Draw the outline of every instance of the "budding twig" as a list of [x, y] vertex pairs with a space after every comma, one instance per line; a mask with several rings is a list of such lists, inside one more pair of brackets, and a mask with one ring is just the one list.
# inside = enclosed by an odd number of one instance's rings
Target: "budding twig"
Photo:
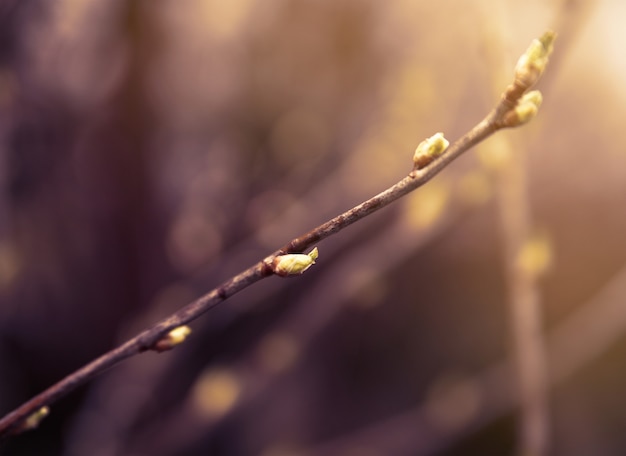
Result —
[[533, 108], [523, 105], [530, 100], [524, 101], [523, 96], [544, 71], [555, 34], [549, 31], [539, 39], [540, 46], [534, 42], [517, 64], [514, 83], [506, 89], [496, 107], [480, 122], [450, 146], [441, 133], [437, 134], [416, 150], [413, 168], [408, 175], [387, 189], [308, 232], [292, 240], [280, 249], [176, 312], [167, 318], [140, 333], [123, 344], [98, 358], [71, 374], [0, 419], [0, 438], [23, 429], [19, 426], [31, 415], [44, 406], [48, 406], [107, 369], [123, 360], [149, 350], [159, 350], [171, 331], [192, 321], [231, 296], [258, 281], [271, 275], [289, 275], [300, 274], [314, 263], [317, 256], [317, 249], [306, 255], [301, 253], [322, 240], [388, 205], [425, 184], [461, 154], [487, 138], [499, 129], [522, 125], [535, 115], [527, 113]]

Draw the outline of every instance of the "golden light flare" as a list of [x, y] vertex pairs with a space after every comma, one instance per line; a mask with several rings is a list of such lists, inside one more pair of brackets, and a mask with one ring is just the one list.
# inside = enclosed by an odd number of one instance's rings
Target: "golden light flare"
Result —
[[198, 12], [204, 23], [211, 34], [218, 38], [225, 39], [236, 37], [241, 31], [244, 26], [254, 4], [254, 0], [230, 0], [226, 1], [216, 0], [205, 0], [203, 1], [195, 1], [196, 5], [186, 5], [184, 9], [192, 11]]
[[513, 148], [508, 138], [504, 135], [494, 135], [487, 141], [479, 145], [476, 150], [481, 164], [487, 170], [496, 172], [502, 170], [510, 164], [513, 152]]
[[79, 33], [80, 33], [87, 10], [91, 4], [93, 3], [87, 0], [63, 0], [56, 3], [55, 11], [54, 11], [57, 21], [58, 30], [61, 35], [74, 38]]
[[242, 385], [236, 374], [231, 370], [224, 368], [215, 368], [206, 371], [201, 376], [194, 386], [193, 395], [193, 402], [199, 413], [208, 418], [217, 418], [225, 414], [232, 409], [241, 395]]
[[418, 229], [426, 229], [432, 227], [441, 218], [450, 199], [451, 189], [450, 184], [440, 179], [428, 184], [421, 188], [420, 191], [408, 195], [406, 205], [406, 214], [407, 220], [410, 226]]
[[531, 236], [522, 247], [517, 258], [517, 265], [521, 270], [530, 275], [536, 277], [540, 277], [546, 274], [549, 270], [553, 262], [553, 257], [552, 246], [550, 241], [545, 233], [536, 233]]

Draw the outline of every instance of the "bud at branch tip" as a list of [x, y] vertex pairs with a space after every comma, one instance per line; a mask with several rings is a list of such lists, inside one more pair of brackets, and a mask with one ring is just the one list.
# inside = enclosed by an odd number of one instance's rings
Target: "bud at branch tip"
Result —
[[519, 59], [515, 68], [515, 85], [522, 88], [523, 90], [527, 90], [535, 84], [547, 66], [549, 56], [553, 49], [553, 44], [556, 37], [556, 33], [552, 31], [547, 31], [539, 38], [533, 40], [527, 50]]

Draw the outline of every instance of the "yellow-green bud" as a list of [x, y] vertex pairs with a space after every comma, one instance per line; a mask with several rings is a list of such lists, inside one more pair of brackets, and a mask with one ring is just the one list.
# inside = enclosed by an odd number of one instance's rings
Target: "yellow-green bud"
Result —
[[517, 63], [515, 70], [515, 84], [526, 90], [531, 87], [536, 83], [543, 72], [548, 62], [548, 58], [553, 49], [553, 44], [556, 37], [556, 33], [552, 31], [547, 31], [538, 39], [534, 39], [524, 54], [520, 58]]
[[173, 349], [176, 346], [184, 342], [191, 332], [191, 327], [184, 325], [175, 328], [172, 330], [159, 340], [155, 343], [154, 349], [159, 352], [161, 352]]
[[274, 273], [282, 277], [301, 274], [314, 264], [316, 259], [318, 258], [318, 250], [316, 246], [312, 251], [307, 254], [288, 254], [275, 257], [272, 263], [272, 268]]
[[50, 412], [49, 406], [44, 406], [39, 409], [27, 417], [22, 424], [19, 429], [21, 431], [32, 430], [38, 427], [41, 422]]
[[535, 90], [527, 93], [522, 96], [513, 110], [506, 113], [503, 118], [503, 125], [506, 127], [516, 127], [525, 124], [535, 117], [542, 102], [542, 96], [539, 90]]
[[426, 139], [419, 144], [416, 149], [413, 158], [414, 166], [414, 170], [418, 170], [424, 168], [445, 151], [449, 145], [449, 141], [447, 141], [442, 133], [440, 132]]

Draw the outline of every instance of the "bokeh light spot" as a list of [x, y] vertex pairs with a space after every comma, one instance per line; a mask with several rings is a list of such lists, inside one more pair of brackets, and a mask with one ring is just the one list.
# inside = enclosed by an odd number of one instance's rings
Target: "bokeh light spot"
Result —
[[212, 418], [220, 417], [229, 411], [235, 404], [241, 393], [242, 386], [235, 373], [227, 369], [221, 369], [219, 368], [206, 371], [195, 384], [193, 398], [198, 411], [204, 416]]
[[261, 342], [258, 352], [259, 360], [264, 368], [275, 373], [281, 372], [292, 366], [297, 359], [300, 350], [298, 342], [294, 336], [285, 332], [273, 332], [266, 336]]
[[410, 195], [407, 200], [407, 211], [406, 215], [410, 225], [419, 229], [427, 229], [436, 223], [442, 215], [447, 205], [450, 195], [450, 187], [447, 183], [440, 180], [434, 180]]

